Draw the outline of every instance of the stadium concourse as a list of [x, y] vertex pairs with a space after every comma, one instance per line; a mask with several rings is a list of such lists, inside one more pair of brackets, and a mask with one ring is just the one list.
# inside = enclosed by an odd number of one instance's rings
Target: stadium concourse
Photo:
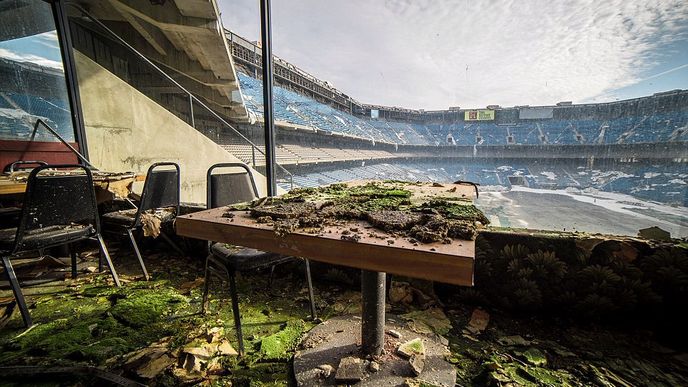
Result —
[[[276, 120], [278, 125], [277, 162], [293, 174], [293, 180], [281, 179], [282, 188], [315, 186], [356, 179], [391, 179], [434, 182], [471, 181], [481, 185], [478, 203], [496, 226], [598, 232], [634, 236], [640, 228], [657, 225], [679, 238], [688, 236], [688, 222], [688, 91], [678, 90], [630, 100], [599, 104], [578, 105], [563, 103], [553, 106], [476, 109], [398, 113], [398, 109], [358, 104], [353, 99], [349, 109], [309, 96], [282, 82], [274, 87]], [[248, 71], [238, 73], [246, 108], [259, 122], [262, 118], [262, 80], [247, 75]], [[250, 146], [228, 137], [217, 140], [225, 149], [245, 161], [260, 166], [263, 160], [252, 152]], [[488, 112], [485, 120], [468, 116]]]

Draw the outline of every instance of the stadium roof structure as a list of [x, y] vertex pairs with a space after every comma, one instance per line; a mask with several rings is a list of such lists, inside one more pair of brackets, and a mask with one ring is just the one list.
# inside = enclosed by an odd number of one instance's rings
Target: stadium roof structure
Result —
[[210, 106], [232, 119], [243, 120], [247, 118], [247, 113], [242, 100], [234, 64], [225, 38], [216, 0], [172, 0], [157, 2], [129, 0], [110, 0], [106, 1], [82, 0], [77, 3], [105, 24], [142, 54], [166, 70], [178, 82], [184, 87], [207, 102]]

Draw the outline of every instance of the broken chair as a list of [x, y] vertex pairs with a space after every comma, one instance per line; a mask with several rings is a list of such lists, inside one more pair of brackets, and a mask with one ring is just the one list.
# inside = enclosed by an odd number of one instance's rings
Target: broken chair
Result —
[[[270, 280], [275, 266], [298, 258], [271, 253], [249, 248], [231, 246], [223, 243], [214, 243], [209, 244], [210, 254], [206, 257], [205, 276], [201, 313], [205, 312], [208, 297], [210, 277], [214, 275], [222, 279], [228, 279], [234, 319], [240, 355], [244, 354], [244, 347], [235, 275], [236, 273], [270, 267], [271, 271]], [[207, 173], [207, 208], [214, 208], [253, 200], [259, 196], [252, 172], [244, 163], [220, 163], [210, 167]], [[309, 294], [311, 316], [315, 320], [316, 314], [309, 261], [305, 259], [305, 271]], [[245, 170], [238, 173], [213, 173], [220, 168], [241, 168]]]
[[[40, 252], [48, 248], [67, 245], [71, 259], [72, 278], [77, 276], [77, 256], [73, 246], [77, 242], [89, 239], [99, 242], [101, 257], [105, 259], [116, 286], [120, 286], [120, 282], [109, 255], [100, 232], [100, 227], [91, 171], [82, 165], [42, 165], [32, 170], [28, 178], [19, 227], [0, 230], [0, 253], [3, 265], [26, 327], [31, 327], [32, 321], [20, 285], [10, 260], [22, 253]], [[69, 174], [50, 172], [55, 169], [71, 170]]]
[[106, 231], [124, 234], [128, 236], [141, 267], [145, 279], [149, 281], [150, 277], [147, 270], [133, 232], [144, 227], [144, 217], [157, 217], [160, 221], [159, 236], [181, 255], [185, 255], [174, 241], [161, 229], [163, 225], [173, 222], [180, 209], [180, 168], [178, 164], [171, 162], [153, 163], [148, 169], [138, 208], [130, 201], [133, 208], [129, 209], [106, 213], [102, 217]]

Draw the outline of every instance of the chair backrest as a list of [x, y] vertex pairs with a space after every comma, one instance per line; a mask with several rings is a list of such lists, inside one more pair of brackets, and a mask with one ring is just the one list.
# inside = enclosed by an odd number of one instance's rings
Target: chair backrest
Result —
[[[76, 224], [85, 225], [92, 225], [98, 234], [100, 230], [96, 200], [91, 171], [83, 165], [43, 165], [32, 170], [28, 178], [20, 222], [16, 235], [14, 252], [23, 250], [25, 246], [22, 242], [27, 233], [53, 226], [68, 226]], [[58, 169], [70, 171], [68, 173], [59, 171]], [[32, 244], [33, 248], [38, 248]]]
[[161, 162], [152, 164], [148, 169], [145, 180], [140, 203], [135, 220], [135, 225], [139, 225], [140, 221], [140, 217], [143, 212], [159, 208], [171, 207], [175, 207], [175, 215], [179, 214], [180, 200], [180, 168], [178, 164], [171, 162]]
[[21, 169], [31, 169], [26, 167], [28, 165], [35, 166], [33, 167], [43, 165], [43, 166], [48, 165], [48, 163], [44, 161], [38, 160], [18, 160], [8, 165], [6, 169], [9, 173], [12, 173]]
[[[207, 208], [214, 208], [244, 202], [250, 201], [258, 197], [258, 192], [252, 172], [248, 166], [242, 163], [220, 163], [212, 166], [208, 169], [207, 176]], [[244, 171], [237, 172], [217, 173], [212, 173], [219, 168], [240, 168]]]

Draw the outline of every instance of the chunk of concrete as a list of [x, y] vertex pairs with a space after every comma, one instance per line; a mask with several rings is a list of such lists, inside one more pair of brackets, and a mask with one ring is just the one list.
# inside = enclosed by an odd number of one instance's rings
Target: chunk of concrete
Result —
[[410, 357], [409, 362], [410, 365], [414, 375], [419, 376], [423, 371], [425, 364], [425, 356], [423, 353], [422, 355], [418, 354], [414, 354], [414, 355]]
[[386, 332], [391, 336], [395, 338], [400, 338], [403, 336], [398, 331], [390, 329]]
[[473, 335], [477, 335], [481, 333], [486, 329], [490, 319], [490, 315], [485, 311], [481, 309], [477, 308], [473, 311], [470, 321], [464, 330], [464, 332]]
[[423, 342], [419, 337], [414, 339], [406, 342], [399, 345], [397, 349], [397, 353], [401, 356], [408, 359], [415, 355], [421, 355], [425, 356], [425, 348]]
[[508, 346], [526, 346], [530, 345], [531, 342], [525, 339], [519, 335], [515, 335], [513, 336], [507, 336], [501, 337], [497, 340], [501, 345]]
[[335, 376], [335, 380], [339, 383], [357, 383], [363, 379], [362, 362], [360, 358], [354, 357], [346, 357], [341, 359]]
[[334, 370], [334, 369], [335, 368], [328, 364], [323, 364], [317, 367], [321, 372], [322, 377], [326, 379], [330, 377], [330, 376]]
[[238, 353], [231, 345], [227, 340], [222, 340], [218, 346], [217, 349], [218, 354], [222, 356], [236, 356], [239, 354]]

